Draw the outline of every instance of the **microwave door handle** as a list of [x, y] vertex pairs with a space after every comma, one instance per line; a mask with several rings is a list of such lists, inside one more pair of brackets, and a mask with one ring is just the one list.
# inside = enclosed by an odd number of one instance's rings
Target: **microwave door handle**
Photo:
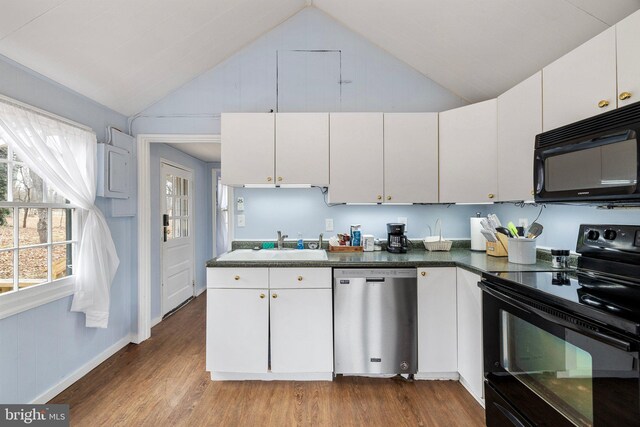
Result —
[[535, 193], [539, 194], [543, 191], [544, 187], [544, 162], [540, 156], [536, 156], [534, 163], [535, 172], [534, 175], [536, 179], [534, 183]]
[[633, 347], [631, 343], [616, 338], [563, 319], [536, 308], [523, 303], [499, 292], [483, 284], [482, 289], [492, 296], [506, 303], [522, 310], [528, 313], [532, 313], [546, 320], [560, 325], [566, 328], [579, 332], [584, 335], [601, 342], [627, 352], [633, 351]]

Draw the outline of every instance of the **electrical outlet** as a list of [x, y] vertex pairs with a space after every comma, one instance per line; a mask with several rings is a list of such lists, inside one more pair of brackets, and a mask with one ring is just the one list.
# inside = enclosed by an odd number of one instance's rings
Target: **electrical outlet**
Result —
[[237, 226], [240, 227], [245, 227], [245, 215], [243, 214], [237, 216]]
[[398, 217], [397, 219], [398, 223], [402, 223], [405, 224], [405, 233], [407, 232], [408, 228], [408, 224], [407, 217]]
[[329, 232], [334, 230], [333, 218], [328, 218], [326, 219], [325, 220], [325, 231]]
[[238, 212], [240, 212], [244, 211], [244, 197], [238, 197], [237, 200], [237, 208], [236, 208]]
[[527, 218], [519, 218], [518, 223], [518, 225], [524, 228], [525, 232], [526, 232], [527, 228], [528, 230], [529, 223]]

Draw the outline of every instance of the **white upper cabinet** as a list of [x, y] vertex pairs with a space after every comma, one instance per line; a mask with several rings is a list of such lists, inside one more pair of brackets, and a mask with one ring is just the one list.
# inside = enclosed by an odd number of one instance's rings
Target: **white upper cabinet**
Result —
[[640, 101], [640, 58], [638, 45], [640, 45], [640, 12], [636, 12], [620, 22], [616, 25], [617, 49], [617, 72], [618, 106], [620, 107], [630, 103]]
[[[543, 126], [545, 131], [553, 129], [616, 108], [616, 27], [611, 27], [543, 69]], [[637, 46], [636, 46], [633, 60], [637, 61]]]
[[221, 179], [223, 184], [239, 186], [246, 184], [275, 184], [275, 115], [270, 113], [224, 113], [221, 117]]
[[328, 199], [332, 203], [379, 203], [383, 201], [383, 113], [330, 113], [330, 183]]
[[275, 146], [276, 162], [276, 184], [308, 184], [326, 187], [329, 183], [329, 113], [276, 113], [276, 142]]
[[384, 113], [384, 203], [438, 203], [438, 113]]
[[497, 100], [494, 99], [439, 113], [439, 119], [440, 187], [440, 202], [449, 203], [459, 202], [478, 203], [495, 201], [497, 190]]
[[533, 171], [535, 136], [542, 132], [542, 72], [539, 72], [498, 97], [498, 123], [498, 193], [500, 201], [520, 201], [533, 199]]

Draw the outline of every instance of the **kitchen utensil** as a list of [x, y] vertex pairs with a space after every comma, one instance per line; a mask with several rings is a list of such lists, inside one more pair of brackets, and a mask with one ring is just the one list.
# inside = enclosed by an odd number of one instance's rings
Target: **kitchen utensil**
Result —
[[517, 238], [519, 237], [517, 228], [513, 222], [509, 222], [507, 225], [508, 230], [509, 230], [512, 235], [512, 237]]
[[497, 239], [496, 235], [492, 232], [488, 230], [482, 229], [484, 230], [481, 230], [482, 235], [485, 237], [487, 241], [492, 242], [496, 242], [497, 240]]
[[509, 237], [512, 237], [511, 232], [506, 228], [501, 226], [497, 226], [499, 227], [496, 227], [496, 232], [503, 234]]
[[488, 220], [490, 224], [494, 229], [498, 227], [501, 227], [502, 225], [499, 219], [496, 214], [489, 214], [487, 217]]
[[530, 227], [527, 233], [527, 238], [536, 238], [541, 234], [543, 230], [543, 226], [540, 224], [536, 222], [534, 222]]

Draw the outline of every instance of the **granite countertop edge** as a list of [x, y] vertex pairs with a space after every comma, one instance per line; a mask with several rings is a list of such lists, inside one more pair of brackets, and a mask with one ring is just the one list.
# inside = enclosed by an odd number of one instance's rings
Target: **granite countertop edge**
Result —
[[356, 253], [335, 253], [327, 252], [328, 260], [314, 261], [289, 260], [285, 261], [219, 261], [215, 258], [206, 262], [206, 267], [227, 268], [271, 268], [275, 267], [284, 268], [319, 268], [323, 267], [332, 268], [392, 268], [459, 267], [480, 274], [488, 272], [518, 272], [547, 271], [552, 270], [551, 263], [543, 257], [539, 257], [536, 264], [519, 264], [509, 263], [507, 257], [492, 257], [483, 252], [477, 252], [462, 248], [457, 248], [447, 252], [431, 252], [424, 250], [415, 249], [405, 254], [393, 254], [383, 251]]

